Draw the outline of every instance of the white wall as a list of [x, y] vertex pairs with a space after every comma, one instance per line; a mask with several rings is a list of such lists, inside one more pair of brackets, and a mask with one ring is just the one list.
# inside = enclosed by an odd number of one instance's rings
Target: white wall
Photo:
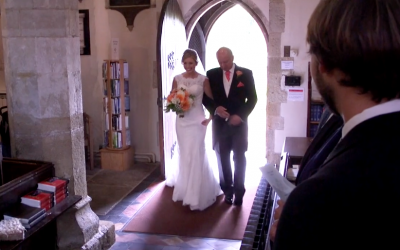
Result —
[[308, 85], [308, 62], [310, 61], [310, 57], [308, 53], [308, 46], [306, 42], [306, 33], [308, 21], [319, 0], [285, 0], [286, 10], [285, 19], [285, 31], [282, 35], [282, 56], [283, 54], [283, 46], [288, 45], [294, 49], [298, 49], [299, 54], [294, 59], [294, 73], [301, 76], [302, 82], [301, 87], [305, 89], [305, 102], [288, 102], [281, 105], [281, 114], [284, 118], [284, 130], [277, 130], [275, 136], [275, 152], [281, 152], [283, 143], [286, 137], [302, 137], [306, 136], [307, 122], [307, 107]]
[[159, 161], [159, 151], [157, 131], [158, 111], [156, 103], [157, 95], [157, 89], [152, 87], [153, 79], [153, 63], [156, 59], [156, 48], [157, 26], [158, 25], [157, 14], [160, 10], [162, 4], [161, 0], [151, 1], [158, 6], [140, 12], [136, 17], [133, 30], [129, 31], [126, 25], [126, 21], [122, 14], [113, 10], [105, 9], [105, 1], [95, 0], [86, 0], [79, 4], [79, 9], [89, 9], [91, 45], [91, 55], [87, 56], [81, 56], [82, 68], [83, 100], [83, 109], [92, 117], [93, 131], [93, 141], [96, 152], [100, 144], [102, 144], [103, 136], [102, 85], [101, 65], [104, 59], [109, 59], [111, 46], [110, 43], [112, 38], [119, 38], [120, 44], [120, 58], [127, 60], [129, 64], [130, 100], [131, 110], [129, 114], [131, 136], [131, 140], [136, 152], [155, 152]]

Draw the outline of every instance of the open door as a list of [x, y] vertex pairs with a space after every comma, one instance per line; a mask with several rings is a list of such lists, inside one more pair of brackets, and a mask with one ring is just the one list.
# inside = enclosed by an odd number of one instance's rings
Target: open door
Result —
[[177, 0], [166, 0], [164, 4], [160, 17], [158, 29], [157, 47], [158, 77], [159, 84], [158, 89], [159, 124], [160, 157], [161, 167], [161, 171], [164, 176], [172, 164], [172, 158], [176, 150], [176, 140], [175, 121], [176, 117], [175, 113], [164, 113], [165, 101], [171, 89], [174, 76], [183, 72], [184, 69], [181, 63], [181, 58], [184, 51], [187, 47], [187, 43], [186, 34], [183, 16]]

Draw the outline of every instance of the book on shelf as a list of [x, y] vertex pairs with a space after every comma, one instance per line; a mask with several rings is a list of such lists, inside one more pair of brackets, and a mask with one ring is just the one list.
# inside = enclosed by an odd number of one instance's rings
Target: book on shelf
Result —
[[106, 131], [110, 129], [109, 122], [109, 115], [107, 112], [105, 115], [105, 129]]
[[69, 181], [68, 179], [61, 178], [57, 177], [53, 177], [46, 180], [42, 181], [38, 183], [38, 189], [53, 192], [58, 192], [56, 191], [67, 189], [67, 188]]
[[33, 221], [29, 223], [26, 224], [24, 223], [21, 224], [27, 229], [29, 229], [34, 226], [45, 218], [48, 215], [45, 213], [41, 215]]
[[[121, 67], [119, 62], [117, 61], [113, 61], [109, 63], [110, 69], [110, 78], [113, 79], [119, 79], [121, 75]], [[123, 69], [124, 73], [123, 78], [128, 79], [129, 77], [129, 73], [128, 64], [129, 63], [125, 62], [123, 64]], [[102, 70], [103, 68], [103, 78], [107, 78], [107, 69], [108, 65], [107, 62], [104, 62], [103, 65]]]
[[54, 200], [54, 205], [57, 205], [58, 204], [66, 198], [68, 197], [69, 193], [70, 192], [61, 192], [57, 194], [56, 193]]
[[130, 129], [126, 130], [126, 145], [131, 145], [131, 143], [130, 130], [128, 130]]
[[45, 210], [45, 209], [29, 206], [21, 203], [17, 203], [17, 204], [11, 207], [3, 213], [4, 219], [9, 219], [14, 218], [19, 219], [21, 223], [25, 226], [26, 225], [33, 225], [33, 222], [37, 220], [36, 219], [40, 218], [42, 214], [46, 215]]
[[24, 200], [23, 202], [21, 199], [21, 203], [32, 207], [41, 208], [46, 210], [47, 211], [51, 209], [54, 205], [54, 204], [53, 200], [49, 200], [41, 202], [39, 201], [32, 202], [28, 200]]
[[[113, 131], [112, 134], [112, 142], [111, 147], [114, 148], [122, 148], [123, 143], [122, 140], [122, 132], [120, 131]], [[130, 134], [130, 130], [128, 129], [129, 130], [125, 130], [125, 143], [127, 146], [131, 145]], [[108, 138], [108, 133], [105, 134], [105, 139]], [[104, 144], [107, 145], [109, 144]]]
[[55, 192], [38, 189], [27, 194], [21, 197], [21, 203], [30, 206], [39, 208], [43, 208], [47, 211], [66, 198], [69, 194], [67, 186], [64, 187], [66, 188], [62, 188], [55, 191]]
[[123, 66], [124, 64], [124, 78], [127, 79], [129, 78], [129, 74], [128, 63], [126, 62], [124, 62]]
[[[118, 97], [121, 95], [120, 88], [120, 80], [118, 79], [110, 79], [110, 83], [111, 95], [113, 97]], [[129, 80], [125, 79], [124, 82], [124, 95], [129, 95]], [[107, 88], [107, 79], [104, 79], [104, 94], [106, 97], [108, 93]]]
[[[115, 97], [111, 98], [111, 110], [112, 114], [117, 114], [121, 113], [121, 98], [119, 97]], [[125, 106], [125, 111], [130, 111], [130, 97], [128, 96], [124, 96]], [[106, 105], [108, 103], [107, 101]]]
[[[120, 115], [113, 115], [112, 118], [112, 129], [115, 130], [122, 130], [123, 121], [124, 123], [125, 121], [125, 129], [129, 128], [129, 119], [128, 115], [125, 115], [125, 119], [122, 119], [122, 114], [118, 114]], [[109, 129], [108, 123], [106, 123], [106, 129]]]
[[130, 111], [130, 97], [129, 96], [125, 96], [124, 98], [125, 102], [125, 111]]
[[121, 148], [122, 146], [122, 133], [119, 131], [115, 131], [112, 133], [113, 145], [112, 143], [113, 148]]
[[124, 93], [125, 95], [129, 95], [129, 80], [125, 79], [124, 82]]
[[119, 114], [121, 111], [120, 102], [120, 98], [113, 98], [112, 101], [112, 114]]
[[39, 207], [43, 204], [49, 203], [52, 202], [53, 196], [51, 193], [39, 190], [35, 190], [21, 197], [21, 203], [25, 204], [30, 206]]

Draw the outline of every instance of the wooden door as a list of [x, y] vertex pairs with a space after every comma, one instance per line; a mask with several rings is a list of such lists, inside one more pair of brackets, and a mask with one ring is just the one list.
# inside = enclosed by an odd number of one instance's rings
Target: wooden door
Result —
[[159, 80], [158, 91], [159, 121], [159, 131], [161, 171], [164, 176], [168, 169], [171, 169], [172, 159], [177, 150], [176, 143], [175, 121], [176, 117], [175, 113], [164, 113], [165, 100], [170, 92], [174, 76], [183, 72], [184, 69], [181, 63], [181, 58], [184, 51], [187, 47], [187, 42], [184, 21], [180, 7], [177, 0], [166, 0], [163, 7], [160, 17], [158, 31], [157, 57], [158, 67], [158, 82]]

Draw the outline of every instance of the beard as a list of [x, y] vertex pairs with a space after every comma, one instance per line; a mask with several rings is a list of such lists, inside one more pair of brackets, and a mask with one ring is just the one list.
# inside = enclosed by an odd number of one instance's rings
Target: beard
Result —
[[314, 76], [314, 78], [317, 89], [325, 103], [333, 114], [340, 116], [340, 114], [337, 108], [337, 106], [334, 99], [334, 91], [323, 79], [320, 73], [317, 70], [315, 78]]

